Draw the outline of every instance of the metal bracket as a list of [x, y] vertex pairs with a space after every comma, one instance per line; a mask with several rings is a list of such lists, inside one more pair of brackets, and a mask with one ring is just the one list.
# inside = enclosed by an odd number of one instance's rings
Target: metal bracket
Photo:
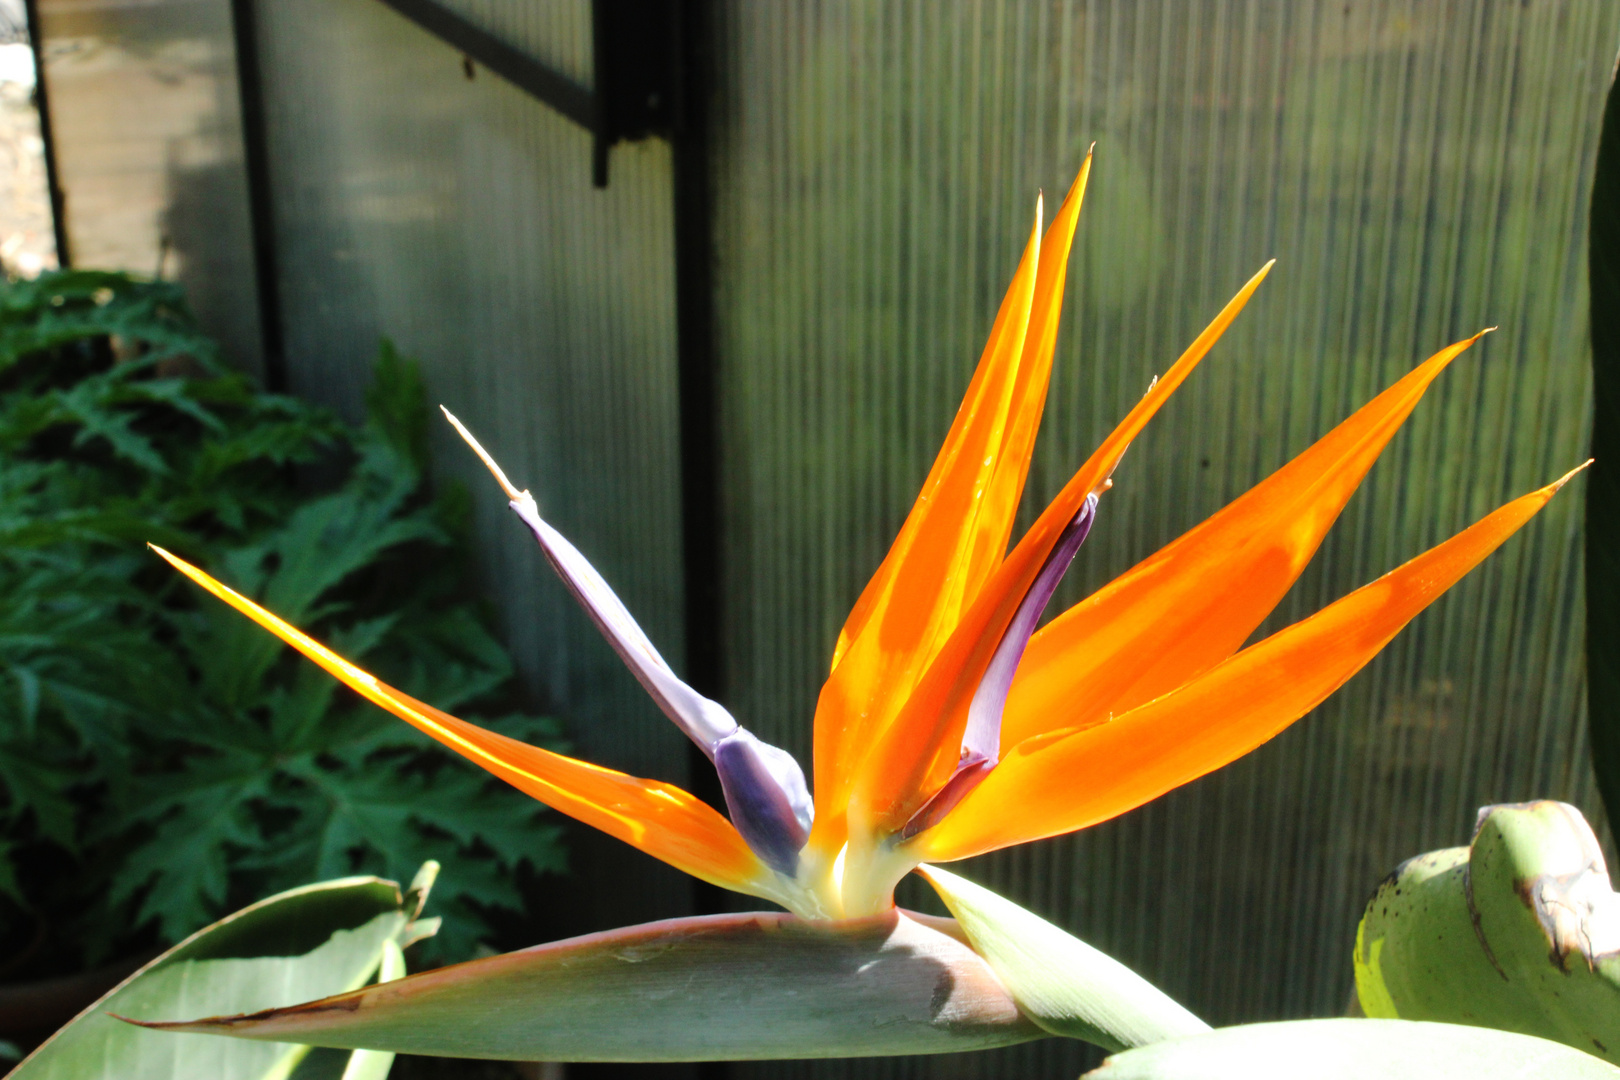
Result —
[[480, 65], [593, 133], [592, 177], [595, 187], [607, 187], [609, 150], [616, 142], [638, 140], [654, 135], [672, 139], [678, 134], [684, 104], [680, 96], [681, 42], [677, 0], [592, 0], [595, 88], [587, 88], [528, 55], [436, 0], [380, 0], [384, 4]]

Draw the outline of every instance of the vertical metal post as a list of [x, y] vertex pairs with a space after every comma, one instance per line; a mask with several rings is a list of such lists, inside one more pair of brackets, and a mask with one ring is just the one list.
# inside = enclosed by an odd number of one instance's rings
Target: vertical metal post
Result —
[[263, 350], [263, 367], [266, 390], [285, 392], [288, 387], [275, 241], [275, 233], [266, 120], [254, 0], [230, 0], [236, 58], [236, 68], [256, 285]]
[[35, 65], [35, 83], [34, 98], [39, 118], [58, 265], [63, 268], [71, 267], [71, 248], [68, 237], [64, 193], [60, 183], [50, 116], [47, 82], [42, 49], [42, 24], [38, 9], [38, 0], [24, 0], [30, 47]]
[[[673, 153], [674, 262], [685, 616], [686, 666], [692, 684], [704, 694], [721, 699], [725, 696], [722, 521], [719, 385], [715, 341], [713, 213], [708, 134], [708, 113], [712, 89], [708, 0], [678, 0], [675, 22], [672, 143]], [[723, 809], [724, 804], [718, 778], [708, 760], [693, 746], [690, 775], [694, 794]], [[697, 882], [693, 900], [699, 913], [723, 911], [726, 897], [717, 887]]]

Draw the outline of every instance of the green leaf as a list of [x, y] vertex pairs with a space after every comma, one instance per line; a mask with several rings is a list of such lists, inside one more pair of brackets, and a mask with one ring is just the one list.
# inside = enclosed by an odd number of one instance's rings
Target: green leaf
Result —
[[1620, 896], [1612, 890], [1599, 843], [1578, 810], [1561, 802], [1541, 802], [1483, 808], [1472, 847], [1441, 850], [1407, 861], [1378, 888], [1359, 926], [1355, 954], [1357, 992], [1363, 1010], [1371, 1016], [1470, 1024], [1551, 1038], [1620, 1064]]
[[[389, 679], [446, 708], [510, 707], [511, 661], [470, 600], [460, 549], [470, 518], [455, 515], [456, 498], [424, 482], [426, 411], [421, 380], [410, 361], [384, 349], [367, 427], [356, 430], [297, 400], [258, 392], [240, 375], [223, 372], [173, 284], [136, 282], [121, 274], [69, 271], [26, 282], [0, 281], [0, 593], [0, 837], [17, 866], [10, 903], [54, 913], [53, 972], [98, 960], [151, 928], [171, 943], [249, 898], [302, 882], [361, 872], [401, 877], [430, 855], [448, 864], [447, 931], [431, 948], [445, 959], [472, 955], [489, 930], [488, 909], [521, 904], [511, 879], [518, 862], [556, 870], [563, 856], [553, 826], [534, 824], [539, 805], [458, 762], [426, 738], [351, 694], [247, 620], [185, 586], [139, 547], [150, 539], [203, 564]], [[29, 865], [68, 866], [63, 874], [28, 873]]]
[[257, 1010], [363, 985], [386, 959], [396, 975], [400, 971], [399, 944], [416, 936], [415, 920], [437, 868], [428, 865], [405, 896], [396, 883], [375, 878], [349, 878], [303, 887], [266, 899], [204, 929], [138, 971], [60, 1030], [9, 1074], [11, 1080], [263, 1080], [286, 1077], [308, 1050], [304, 1046], [273, 1043], [251, 1044], [215, 1039], [180, 1039], [115, 1019], [127, 1013], [145, 1017], [181, 1015], [201, 1009]]
[[1620, 1080], [1620, 1069], [1554, 1042], [1519, 1034], [1440, 1023], [1365, 1019], [1321, 1019], [1236, 1026], [1140, 1048], [1112, 1056], [1082, 1080], [1253, 1080], [1269, 1078], [1308, 1078], [1312, 1080], [1367, 1080], [1379, 1077], [1422, 1077], [1426, 1080]]
[[254, 840], [248, 808], [249, 801], [267, 791], [270, 771], [262, 760], [246, 753], [194, 757], [184, 771], [148, 785], [158, 795], [143, 807], [143, 817], [173, 808], [176, 812], [162, 820], [150, 838], [132, 851], [115, 876], [111, 898], [115, 904], [143, 889], [147, 889], [136, 922], [156, 918], [164, 935], [172, 941], [202, 922], [226, 900], [229, 845], [249, 846]]
[[429, 425], [426, 384], [417, 362], [400, 354], [392, 341], [385, 337], [381, 343], [372, 381], [366, 393], [368, 422], [390, 444], [418, 469], [425, 469], [428, 461]]
[[834, 1057], [931, 1053], [988, 1048], [1041, 1038], [1045, 1033], [1022, 1014], [988, 965], [969, 948], [955, 922], [896, 910], [881, 916], [840, 922], [812, 922], [773, 912], [676, 919], [582, 937], [440, 969], [317, 1002], [259, 1014], [159, 1025], [169, 1029], [336, 1047], [514, 1060], [659, 1061]]
[[919, 870], [935, 888], [967, 935], [975, 951], [987, 961], [1025, 1014], [1050, 1033], [1085, 1040], [1115, 1051], [1211, 1030], [1205, 1023], [1126, 966], [996, 893], [932, 865]]

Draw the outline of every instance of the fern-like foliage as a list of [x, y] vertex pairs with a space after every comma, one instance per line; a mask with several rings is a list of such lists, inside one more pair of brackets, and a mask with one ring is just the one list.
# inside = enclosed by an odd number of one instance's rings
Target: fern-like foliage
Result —
[[[417, 695], [447, 708], [507, 712], [512, 663], [464, 591], [465, 496], [425, 484], [426, 406], [416, 369], [384, 344], [365, 426], [354, 430], [298, 400], [259, 392], [222, 366], [174, 286], [101, 273], [63, 272], [0, 286], [0, 747], [0, 943], [35, 952], [34, 970], [61, 970], [141, 939], [172, 941], [252, 898], [303, 882], [366, 871], [406, 880], [430, 856], [445, 866], [435, 898], [447, 919], [436, 945], [444, 956], [467, 956], [486, 932], [483, 911], [521, 904], [512, 877], [520, 864], [551, 871], [563, 865], [556, 831], [531, 801], [447, 757], [414, 731], [351, 694], [232, 611], [190, 589], [143, 549], [148, 540], [168, 546]], [[531, 742], [555, 740], [551, 721], [518, 714], [479, 721]]]

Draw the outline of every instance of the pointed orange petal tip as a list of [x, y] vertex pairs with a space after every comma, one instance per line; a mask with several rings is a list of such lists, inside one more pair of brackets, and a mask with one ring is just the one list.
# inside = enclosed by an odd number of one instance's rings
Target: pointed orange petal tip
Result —
[[508, 479], [504, 472], [466, 427], [442, 403], [440, 407], [447, 420], [491, 472], [509, 499], [514, 502], [520, 502], [532, 497], [527, 490], [518, 490]]
[[1005, 751], [999, 764], [936, 827], [918, 836], [915, 851], [919, 861], [950, 861], [1096, 824], [1131, 809], [1247, 754], [1314, 708], [1353, 676], [1420, 612], [1486, 558], [1540, 511], [1578, 468], [1559, 480], [1510, 501], [1455, 535], [1309, 617], [1275, 633], [1171, 691], [1099, 723], [1035, 735]]
[[272, 613], [183, 560], [154, 545], [149, 546], [193, 582], [272, 633], [367, 700], [400, 718], [480, 767], [540, 801], [685, 872], [725, 888], [757, 895], [788, 906], [793, 899], [774, 887], [773, 876], [725, 817], [675, 785], [643, 779], [534, 747], [456, 718], [391, 687]]

